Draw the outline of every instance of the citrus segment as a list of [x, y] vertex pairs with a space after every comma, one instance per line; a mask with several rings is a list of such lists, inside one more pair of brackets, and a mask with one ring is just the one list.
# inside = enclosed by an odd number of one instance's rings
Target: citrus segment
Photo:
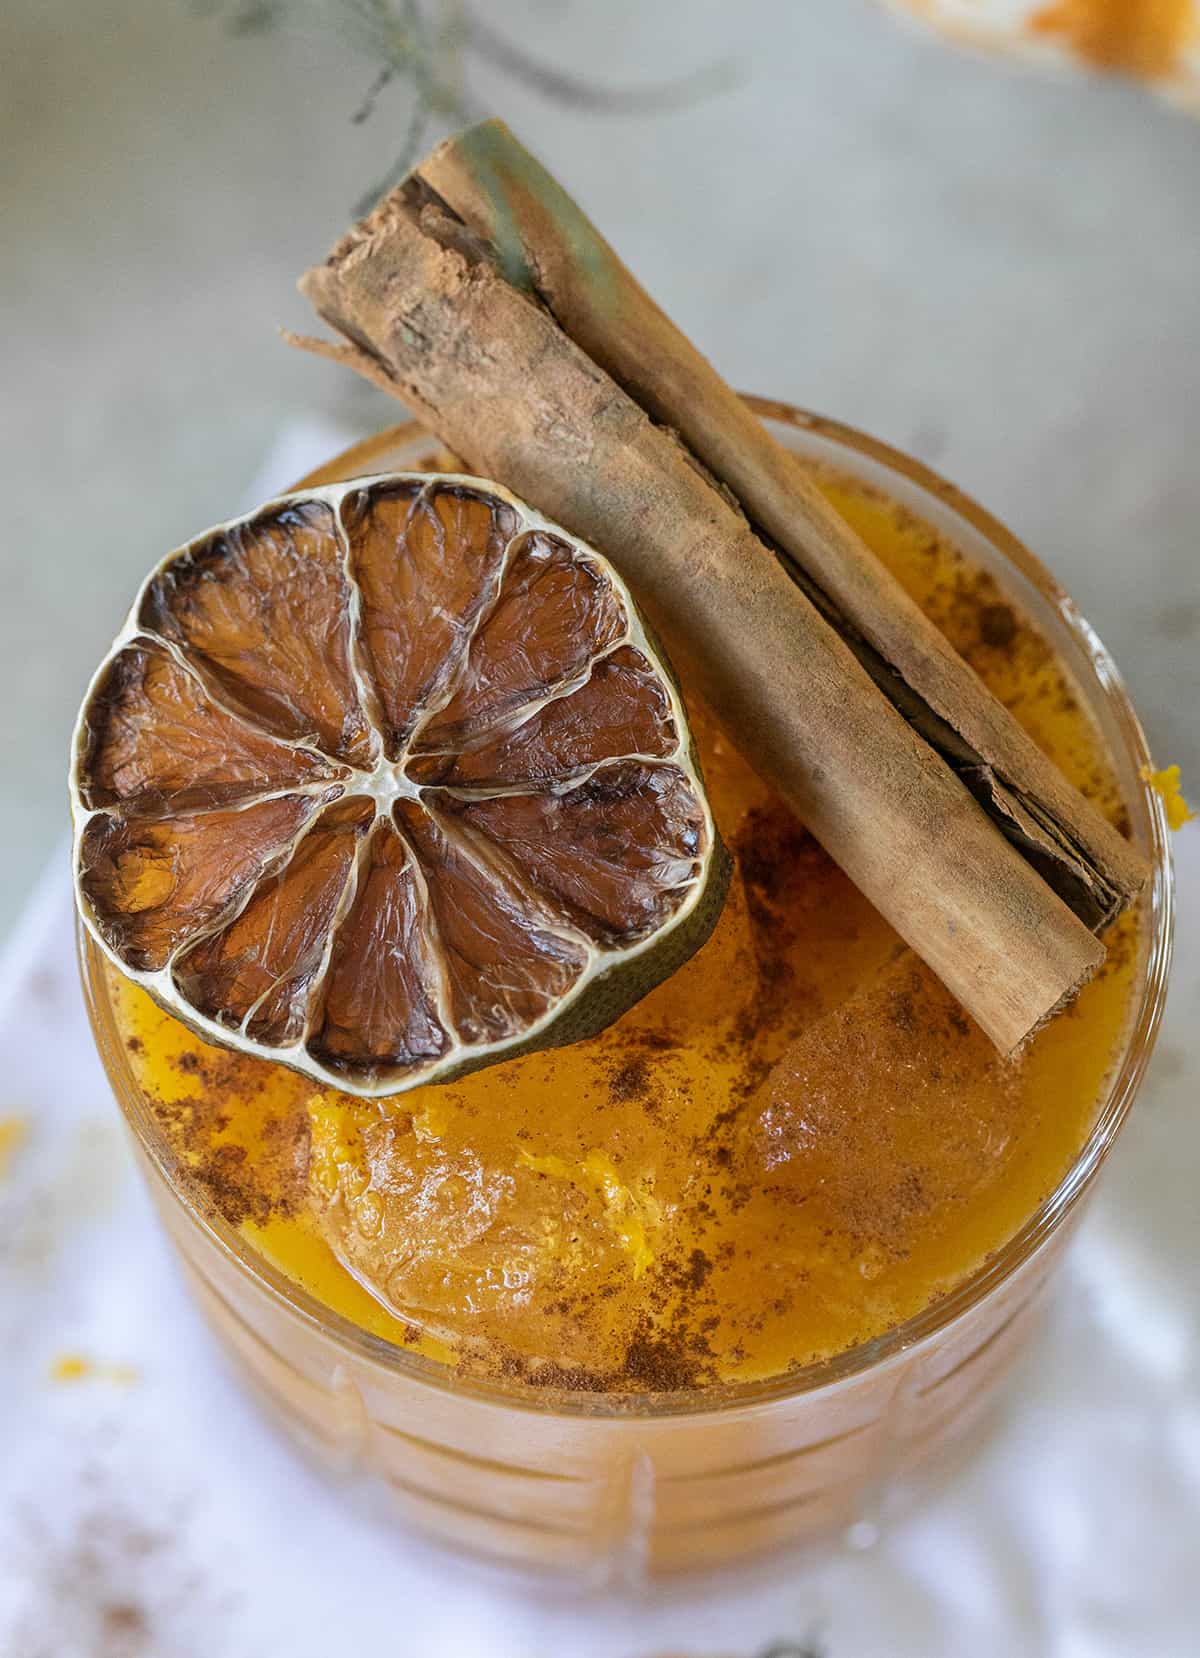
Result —
[[357, 490], [344, 504], [342, 518], [351, 549], [351, 567], [361, 595], [361, 633], [364, 655], [377, 693], [377, 713], [388, 758], [397, 760], [422, 709], [441, 700], [459, 668], [479, 615], [492, 596], [508, 543], [518, 527], [517, 514], [504, 502], [472, 489], [424, 487], [418, 480], [408, 480], [391, 489]]
[[358, 890], [345, 922], [337, 933], [330, 962], [320, 1027], [310, 1047], [335, 1072], [366, 1079], [437, 1061], [451, 1042], [436, 1013], [435, 968], [425, 937], [424, 909], [419, 881], [408, 850], [388, 822], [382, 820], [373, 830]]
[[298, 1040], [304, 1030], [311, 987], [324, 962], [328, 938], [349, 885], [359, 841], [374, 820], [374, 804], [368, 799], [353, 797], [330, 806], [299, 843], [293, 857], [279, 873], [262, 881], [236, 919], [185, 953], [174, 969], [174, 981], [187, 1001], [215, 1021], [243, 1027], [254, 1039], [275, 1044]]
[[[533, 710], [545, 696], [581, 679], [597, 655], [619, 642], [626, 630], [626, 615], [610, 581], [575, 548], [555, 536], [536, 533], [523, 537], [512, 551], [497, 600], [475, 635], [458, 688], [448, 704], [428, 721], [415, 743], [418, 750], [468, 745], [471, 735], [493, 730], [502, 719], [512, 721]], [[537, 631], [529, 630], [528, 616], [538, 614]]]
[[85, 921], [118, 965], [204, 1034], [365, 1096], [391, 1092], [597, 1031], [694, 952], [715, 923], [728, 870], [694, 761], [681, 701], [621, 581], [606, 561], [496, 486], [468, 478], [393, 475], [287, 497], [187, 545], [154, 571], [87, 699], [77, 728], [73, 777], [78, 901]]
[[188, 659], [237, 707], [278, 737], [315, 746], [329, 756], [361, 765], [370, 763], [374, 739], [361, 707], [349, 664], [349, 587], [330, 507], [310, 500], [284, 505], [194, 543], [160, 570], [144, 591], [139, 618], [144, 628], [187, 650]]
[[685, 775], [674, 768], [620, 760], [597, 770], [586, 782], [567, 792], [524, 793], [445, 801], [444, 808], [504, 850], [539, 891], [552, 897], [590, 939], [609, 944], [641, 938], [662, 924], [694, 878], [704, 824]]
[[82, 890], [100, 937], [129, 965], [144, 972], [163, 969], [176, 951], [227, 913], [275, 863], [319, 802], [310, 797], [290, 795], [235, 808], [179, 818], [124, 818], [97, 813], [84, 830], [81, 849]]
[[567, 780], [627, 747], [630, 753], [665, 758], [680, 746], [667, 692], [647, 659], [631, 647], [622, 647], [596, 662], [587, 680], [573, 692], [546, 700], [515, 727], [487, 735], [481, 747], [442, 754], [417, 754], [409, 763], [409, 775], [419, 782], [482, 787]]
[[345, 770], [314, 753], [280, 743], [213, 701], [194, 674], [162, 646], [140, 638], [117, 654], [102, 677], [90, 706], [84, 797], [87, 807], [117, 806], [145, 815], [230, 805], [268, 788], [280, 790], [345, 775]]
[[579, 978], [587, 963], [587, 953], [578, 938], [553, 931], [547, 912], [463, 841], [448, 834], [426, 805], [400, 801], [394, 811], [420, 864], [441, 949], [453, 1022], [462, 1036], [472, 1044], [508, 1041], [542, 1019]]

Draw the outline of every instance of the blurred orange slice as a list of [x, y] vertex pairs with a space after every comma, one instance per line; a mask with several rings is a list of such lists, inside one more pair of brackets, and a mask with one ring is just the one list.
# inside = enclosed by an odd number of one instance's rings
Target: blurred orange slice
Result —
[[1071, 62], [1139, 77], [1176, 102], [1200, 114], [1200, 0], [887, 0], [893, 8], [918, 17], [952, 39], [969, 44]]
[[76, 730], [72, 775], [77, 901], [86, 926], [120, 969], [203, 1035], [364, 1096], [393, 1092], [600, 1030], [688, 958], [712, 930], [723, 898], [728, 869], [703, 788], [678, 691], [623, 582], [603, 557], [495, 485], [465, 477], [398, 474], [312, 490], [278, 500], [175, 551], [149, 576], [123, 630], [88, 691]]

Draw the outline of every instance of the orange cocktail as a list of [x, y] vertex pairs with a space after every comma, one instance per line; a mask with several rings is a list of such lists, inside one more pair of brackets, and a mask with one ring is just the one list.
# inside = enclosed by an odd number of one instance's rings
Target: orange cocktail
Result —
[[[1032, 1254], [1013, 1277], [994, 1268], [1071, 1177], [1144, 1030], [1157, 922], [1146, 905], [1110, 931], [1105, 969], [1016, 1062], [1005, 1062], [696, 707], [692, 719], [717, 822], [736, 862], [730, 897], [713, 937], [686, 965], [600, 1036], [381, 1102], [348, 1099], [278, 1066], [207, 1045], [125, 980], [88, 958], [105, 1049], [152, 1157], [174, 1192], [166, 1213], [212, 1316], [282, 1415], [324, 1454], [385, 1476], [417, 1522], [463, 1545], [506, 1558], [577, 1566], [646, 1557], [664, 1568], [721, 1558], [848, 1519], [883, 1473], [914, 1463], [969, 1426], [1018, 1342], [1043, 1263]], [[1130, 822], [1130, 762], [1097, 723], [1098, 701], [1054, 635], [997, 576], [998, 558], [964, 556], [962, 530], [913, 512], [911, 476], [890, 481], [835, 439], [813, 457], [831, 499], [1070, 778], [1123, 828]], [[188, 1213], [236, 1241], [237, 1270], [200, 1244]], [[897, 1331], [936, 1331], [939, 1305], [948, 1313], [940, 1338], [901, 1363]], [[505, 1446], [508, 1411], [522, 1412], [516, 1443]], [[970, 1293], [991, 1272], [991, 1299]]]

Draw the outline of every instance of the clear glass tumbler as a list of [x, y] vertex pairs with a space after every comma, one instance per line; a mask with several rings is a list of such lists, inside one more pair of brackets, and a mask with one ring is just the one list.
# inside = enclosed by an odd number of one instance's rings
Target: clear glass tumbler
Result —
[[[980, 1427], [1006, 1373], [1034, 1329], [1036, 1305], [1131, 1106], [1151, 1051], [1164, 998], [1171, 943], [1172, 885], [1166, 830], [1159, 802], [1138, 776], [1150, 757], [1137, 718], [1110, 657], [1070, 600], [1033, 556], [989, 515], [918, 463], [852, 430], [783, 405], [754, 399], [751, 404], [784, 442], [806, 457], [861, 477], [930, 522], [994, 577], [1060, 651], [1111, 747], [1136, 837], [1151, 855], [1154, 875], [1143, 900], [1145, 948], [1130, 1035], [1090, 1136], [1063, 1180], [1006, 1246], [950, 1294], [875, 1340], [771, 1381], [693, 1392], [617, 1397], [466, 1378], [349, 1324], [271, 1268], [233, 1227], [204, 1207], [181, 1173], [130, 1070], [116, 1024], [101, 953], [81, 934], [82, 971], [96, 1043], [133, 1135], [140, 1163], [200, 1308], [270, 1417], [343, 1479], [382, 1488], [399, 1518], [450, 1547], [497, 1563], [608, 1581], [717, 1565], [877, 1519], [882, 1498], [934, 1470]], [[415, 466], [435, 447], [421, 429], [405, 424], [338, 455], [305, 484]]]

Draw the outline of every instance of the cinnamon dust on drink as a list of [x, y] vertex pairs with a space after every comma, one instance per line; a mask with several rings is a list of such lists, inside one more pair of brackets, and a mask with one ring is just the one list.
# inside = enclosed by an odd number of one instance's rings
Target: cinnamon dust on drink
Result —
[[[367, 1107], [361, 1115], [374, 1149], [345, 1194], [358, 1208], [334, 1212], [308, 1177], [312, 1112], [336, 1124], [352, 1104], [288, 1071], [203, 1044], [128, 986], [118, 1005], [133, 1067], [185, 1176], [277, 1266], [360, 1326], [411, 1348], [445, 1333], [438, 1359], [468, 1371], [578, 1392], [636, 1393], [760, 1378], [872, 1337], [918, 1309], [1006, 1240], [1059, 1178], [1086, 1135], [1127, 1019], [1141, 941], [1135, 916], [1108, 933], [1108, 960], [1075, 1009], [1039, 1035], [1011, 1071], [912, 956], [896, 960], [896, 937], [702, 713], [693, 720], [721, 830], [737, 862], [729, 902], [708, 947], [593, 1041], [527, 1056], [421, 1095], [415, 1116]], [[1107, 816], [1122, 811], [1118, 782], [1072, 681], [1033, 618], [1007, 604], [1003, 589], [893, 502], [829, 480], [841, 508], [889, 558], [923, 608]], [[349, 1131], [345, 1148], [323, 1146], [356, 1169]]]

